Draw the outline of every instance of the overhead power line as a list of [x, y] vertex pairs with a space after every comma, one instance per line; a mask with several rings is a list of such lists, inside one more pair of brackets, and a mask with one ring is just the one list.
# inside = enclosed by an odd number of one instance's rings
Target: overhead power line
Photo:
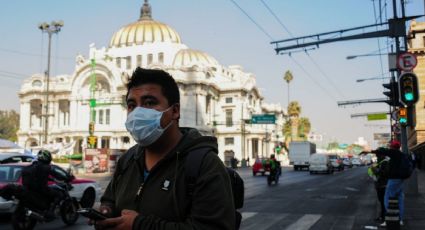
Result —
[[300, 64], [291, 56], [290, 56], [292, 61], [305, 73], [307, 77], [311, 79], [316, 85], [324, 91], [326, 95], [327, 95], [332, 99], [336, 101], [338, 100], [334, 97], [334, 96], [330, 94], [328, 90], [327, 90], [318, 82], [306, 71], [304, 67]]
[[295, 37], [292, 34], [282, 22], [277, 16], [271, 9], [264, 1], [265, 0], [261, 0], [261, 1], [263, 4], [274, 17], [278, 22], [291, 37]]
[[[27, 56], [42, 57], [47, 57], [44, 55], [31, 53], [19, 51], [18, 50], [14, 50], [8, 49], [0, 48], [0, 51], [3, 52], [13, 53], [15, 54]], [[74, 58], [71, 57], [64, 57], [56, 56], [53, 58], [60, 59], [64, 59], [69, 60]]]
[[249, 20], [257, 26], [257, 28], [261, 30], [264, 34], [270, 38], [270, 40], [274, 40], [272, 36], [268, 33], [266, 32], [264, 28], [259, 25], [252, 17], [237, 4], [234, 0], [229, 0], [241, 11], [242, 11], [245, 16], [248, 17]]
[[[304, 50], [307, 55], [308, 56], [310, 61], [314, 64], [319, 71], [331, 85], [341, 97], [345, 98], [344, 94], [341, 91], [331, 79], [323, 70], [312, 57], [308, 54], [307, 50]], [[291, 38], [295, 38], [294, 37], [292, 34], [284, 24], [279, 18], [267, 4], [264, 0], [260, 0], [267, 9], [271, 15], [275, 18], [285, 31], [289, 34]], [[327, 90], [324, 91], [328, 92]], [[305, 69], [304, 72], [306, 72]], [[321, 87], [320, 87], [320, 88], [324, 89]]]

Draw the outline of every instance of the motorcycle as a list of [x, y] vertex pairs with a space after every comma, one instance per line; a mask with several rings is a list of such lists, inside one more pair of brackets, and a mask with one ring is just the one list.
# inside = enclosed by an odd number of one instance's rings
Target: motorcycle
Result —
[[47, 215], [52, 201], [50, 197], [44, 198], [25, 192], [25, 189], [20, 185], [12, 185], [12, 190], [14, 190], [14, 198], [18, 201], [16, 209], [12, 215], [12, 225], [14, 230], [32, 230], [37, 223], [51, 222], [60, 216], [63, 222], [67, 225], [73, 225], [78, 219], [79, 215], [77, 211], [79, 208], [79, 204], [77, 200], [69, 195], [69, 191], [72, 189], [72, 185], [68, 182], [54, 181], [57, 183], [49, 186], [63, 194], [61, 200], [54, 209], [54, 216]]
[[267, 183], [270, 187], [273, 181], [274, 182], [276, 183], [274, 184], [278, 184], [279, 178], [281, 174], [281, 169], [280, 162], [277, 161], [276, 164], [276, 169], [272, 170], [271, 168], [269, 169], [270, 173], [267, 177]]

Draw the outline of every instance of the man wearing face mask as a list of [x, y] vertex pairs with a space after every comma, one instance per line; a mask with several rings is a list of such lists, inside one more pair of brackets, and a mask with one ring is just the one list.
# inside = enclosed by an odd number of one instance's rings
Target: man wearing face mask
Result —
[[[152, 70], [137, 68], [128, 83], [126, 99], [128, 114], [125, 126], [137, 144], [130, 149], [118, 161], [116, 171], [105, 192], [101, 199], [100, 211], [110, 218], [94, 222], [96, 229], [144, 229], [181, 229], [226, 230], [235, 228], [235, 212], [232, 195], [230, 181], [224, 165], [217, 155], [217, 141], [215, 137], [203, 136], [195, 129], [179, 127], [180, 109], [179, 89], [173, 78], [167, 73], [161, 70]], [[188, 196], [187, 182], [185, 176], [185, 159], [188, 153], [201, 147], [209, 151], [202, 160], [201, 168], [192, 193]]]

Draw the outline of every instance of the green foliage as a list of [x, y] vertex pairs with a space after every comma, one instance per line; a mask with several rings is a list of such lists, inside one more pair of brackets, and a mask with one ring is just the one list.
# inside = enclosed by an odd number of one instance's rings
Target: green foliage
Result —
[[298, 132], [299, 138], [301, 138], [303, 140], [307, 140], [308, 134], [310, 132], [311, 128], [311, 124], [308, 118], [303, 117], [299, 119]]
[[289, 116], [294, 117], [298, 117], [301, 113], [301, 107], [297, 101], [293, 101], [289, 103], [288, 108], [288, 112]]
[[9, 140], [15, 142], [17, 141], [17, 132], [19, 128], [19, 115], [16, 111], [12, 110], [10, 111], [0, 111], [0, 138]]
[[330, 142], [328, 145], [327, 150], [339, 149], [339, 143], [337, 142]]

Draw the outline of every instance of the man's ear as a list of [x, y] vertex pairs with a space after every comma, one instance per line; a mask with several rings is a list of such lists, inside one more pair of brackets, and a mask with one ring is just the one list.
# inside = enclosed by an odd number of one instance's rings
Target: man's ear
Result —
[[180, 105], [181, 104], [177, 103], [173, 105], [172, 110], [172, 119], [175, 120], [179, 120], [180, 116]]

